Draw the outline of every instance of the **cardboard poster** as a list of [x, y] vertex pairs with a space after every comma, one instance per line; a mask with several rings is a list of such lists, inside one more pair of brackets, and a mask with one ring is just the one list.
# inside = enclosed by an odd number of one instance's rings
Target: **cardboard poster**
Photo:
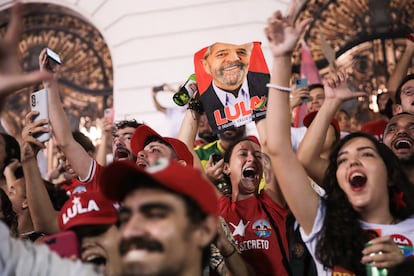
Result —
[[260, 42], [251, 42], [239, 45], [227, 43], [217, 42], [198, 51], [194, 56], [195, 71], [198, 88], [200, 95], [200, 99], [206, 113], [210, 125], [215, 133], [219, 133], [235, 126], [240, 126], [264, 118], [266, 114], [267, 98], [268, 89], [266, 85], [271, 77], [263, 55]]

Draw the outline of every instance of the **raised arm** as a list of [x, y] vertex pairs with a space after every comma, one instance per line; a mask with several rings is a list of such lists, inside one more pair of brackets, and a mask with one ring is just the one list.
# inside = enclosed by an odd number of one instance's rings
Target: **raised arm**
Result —
[[[155, 107], [157, 111], [159, 111], [165, 114], [166, 112], [166, 108], [160, 104], [160, 103], [157, 98], [158, 91], [159, 92], [161, 91], [165, 88], [162, 88], [166, 85], [164, 84], [161, 86], [154, 86], [152, 89], [152, 99]], [[158, 90], [161, 89], [163, 89], [162, 90]]]
[[298, 40], [300, 34], [311, 20], [304, 20], [293, 27], [293, 20], [298, 4], [296, 1], [291, 1], [291, 6], [290, 11], [287, 17], [283, 17], [280, 11], [276, 11], [268, 21], [265, 31], [269, 41], [269, 46], [272, 52], [273, 58], [273, 62], [268, 101], [266, 120], [267, 128], [267, 135], [268, 139], [266, 141], [268, 152], [272, 162], [272, 167], [284, 196], [290, 208], [306, 233], [310, 233], [316, 214], [318, 203], [318, 196], [312, 189], [306, 173], [292, 149], [290, 137], [290, 126], [291, 118], [290, 111], [289, 94], [285, 91], [289, 86], [289, 82], [291, 75], [291, 54]]
[[36, 71], [28, 73], [20, 73], [20, 67], [17, 56], [18, 49], [18, 45], [23, 27], [22, 20], [22, 3], [16, 1], [12, 9], [11, 19], [6, 33], [4, 38], [0, 39], [0, 109], [2, 109], [6, 97], [11, 93], [28, 85], [34, 84], [47, 79], [51, 79], [51, 74], [47, 72]]
[[256, 122], [256, 127], [261, 145], [261, 150], [263, 153], [263, 166], [265, 183], [264, 190], [277, 204], [281, 206], [285, 206], [286, 202], [282, 193], [279, 186], [278, 182], [271, 166], [271, 161], [268, 153], [267, 142], [268, 136], [266, 126], [266, 118]]
[[44, 120], [41, 120], [33, 122], [33, 118], [36, 116], [36, 112], [32, 111], [26, 115], [25, 122], [25, 126], [22, 131], [21, 156], [21, 163], [25, 177], [26, 195], [33, 224], [36, 231], [50, 234], [59, 232], [58, 221], [58, 212], [54, 210], [53, 206], [41, 176], [36, 158], [37, 152], [45, 146], [32, 135], [44, 131], [45, 129], [43, 125], [48, 121]]
[[406, 47], [404, 52], [398, 62], [394, 71], [390, 77], [387, 84], [387, 88], [391, 96], [391, 98], [395, 103], [395, 99], [396, 91], [401, 82], [406, 75], [407, 75], [409, 66], [410, 66], [414, 53], [414, 42], [409, 39], [406, 39]]
[[103, 117], [105, 118], [101, 118], [98, 123], [99, 123], [102, 130], [102, 135], [101, 139], [100, 144], [96, 153], [96, 161], [102, 166], [106, 166], [107, 164], [107, 159], [108, 149], [107, 151], [109, 141], [111, 141], [114, 127], [113, 124], [112, 119]]
[[353, 92], [348, 89], [346, 82], [347, 76], [344, 71], [340, 71], [336, 74], [332, 74], [331, 78], [327, 82], [324, 87], [325, 93], [325, 100], [313, 121], [307, 131], [296, 153], [298, 158], [305, 168], [308, 174], [317, 184], [321, 185], [323, 181], [328, 164], [328, 159], [321, 156], [330, 124], [341, 104], [349, 99], [367, 95], [363, 92]]
[[[54, 136], [59, 146], [65, 155], [71, 166], [81, 180], [88, 177], [92, 160], [93, 160], [80, 144], [73, 138], [70, 124], [65, 113], [60, 99], [58, 83], [58, 65], [54, 71], [54, 77], [52, 80], [43, 82], [44, 86], [48, 91], [49, 116]], [[41, 70], [47, 70], [48, 64], [48, 59], [46, 53], [46, 49], [43, 49], [39, 57], [39, 63]]]

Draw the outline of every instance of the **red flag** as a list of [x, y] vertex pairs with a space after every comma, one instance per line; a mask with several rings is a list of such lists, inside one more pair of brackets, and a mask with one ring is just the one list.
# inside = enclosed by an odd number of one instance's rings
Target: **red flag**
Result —
[[[305, 41], [301, 41], [301, 63], [300, 72], [301, 78], [306, 78], [308, 81], [308, 85], [319, 83], [322, 83], [322, 80], [319, 74], [318, 68], [317, 68], [312, 56], [310, 50]], [[306, 116], [307, 112], [306, 104], [302, 104], [302, 105], [296, 108], [294, 124], [295, 128], [303, 125], [303, 118]]]

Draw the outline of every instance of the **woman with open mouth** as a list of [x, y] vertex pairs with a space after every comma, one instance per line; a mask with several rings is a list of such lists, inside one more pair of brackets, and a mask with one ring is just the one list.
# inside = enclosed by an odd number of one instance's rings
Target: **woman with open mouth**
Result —
[[[274, 172], [287, 202], [300, 225], [301, 236], [314, 259], [319, 275], [365, 275], [368, 268], [389, 271], [398, 264], [403, 262], [404, 258], [413, 255], [414, 227], [414, 192], [397, 159], [390, 149], [369, 134], [353, 133], [340, 140], [330, 156], [325, 176], [321, 184], [326, 192], [324, 197], [320, 197], [312, 188], [306, 171], [291, 148], [290, 135], [290, 115], [288, 86], [291, 72], [283, 68], [291, 68], [291, 54], [307, 22], [294, 24], [291, 14], [285, 18], [279, 11], [268, 20], [266, 31], [273, 57], [273, 66], [271, 78], [267, 111], [267, 145]], [[316, 129], [320, 137], [324, 137], [334, 114], [342, 101], [351, 97], [352, 92], [346, 87], [346, 75], [340, 72], [335, 74], [325, 85], [326, 99], [309, 129]], [[315, 151], [321, 148], [321, 138], [313, 143], [317, 148], [306, 148]]]

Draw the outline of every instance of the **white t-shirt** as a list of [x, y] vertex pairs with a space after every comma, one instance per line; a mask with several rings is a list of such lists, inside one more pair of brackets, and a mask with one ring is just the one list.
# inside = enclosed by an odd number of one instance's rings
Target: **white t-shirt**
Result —
[[186, 111], [187, 109], [187, 105], [186, 105], [182, 107], [177, 106], [173, 107], [167, 107], [166, 110], [165, 116], [168, 118], [170, 126], [169, 134], [168, 136], [173, 138], [177, 137], [182, 122]]
[[84, 264], [79, 260], [73, 261], [69, 259], [60, 258], [57, 254], [53, 252], [44, 244], [35, 244], [29, 241], [25, 241], [11, 238], [7, 226], [0, 220], [0, 275], [5, 276], [24, 276], [28, 275], [35, 276], [53, 276], [57, 275], [68, 276], [103, 276], [103, 273], [97, 271], [95, 267], [90, 264]]
[[[414, 235], [414, 216], [407, 219], [396, 224], [384, 225], [368, 223], [360, 220], [362, 228], [374, 230], [381, 236], [391, 235], [395, 241], [403, 251], [405, 256], [409, 256], [414, 255], [413, 249]], [[322, 265], [315, 257], [315, 251], [318, 240], [318, 234], [322, 227], [325, 216], [325, 210], [326, 208], [321, 199], [319, 201], [317, 213], [311, 233], [307, 236], [300, 226], [300, 231], [302, 238], [314, 260], [317, 268], [318, 276], [331, 276], [333, 272], [329, 269], [325, 270]]]
[[307, 128], [303, 126], [304, 127], [291, 127], [291, 141], [294, 152], [296, 152], [307, 130]]

